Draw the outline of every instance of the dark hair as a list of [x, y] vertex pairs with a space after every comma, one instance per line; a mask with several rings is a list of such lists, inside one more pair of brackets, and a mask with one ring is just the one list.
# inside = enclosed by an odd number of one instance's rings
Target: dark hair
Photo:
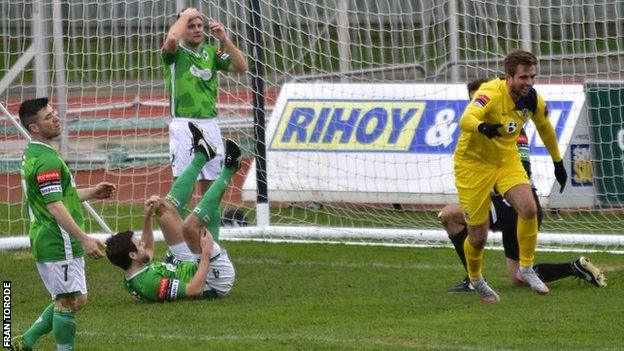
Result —
[[472, 92], [476, 92], [480, 87], [483, 83], [487, 82], [490, 79], [476, 79], [467, 83], [467, 89], [469, 94]]
[[134, 233], [128, 230], [128, 231], [119, 232], [106, 240], [106, 255], [110, 262], [119, 267], [125, 270], [129, 268], [133, 260], [128, 256], [132, 252], [137, 252], [137, 248], [132, 240]]
[[40, 110], [44, 109], [49, 103], [49, 99], [45, 97], [41, 97], [43, 98], [38, 98], [26, 100], [22, 102], [20, 106], [18, 114], [19, 114], [20, 121], [26, 130], [30, 132], [28, 126], [31, 124], [36, 122], [37, 114]]
[[505, 73], [510, 76], [514, 76], [516, 74], [517, 68], [520, 65], [530, 66], [537, 65], [537, 58], [531, 53], [526, 51], [518, 50], [512, 52], [505, 57], [504, 63]]

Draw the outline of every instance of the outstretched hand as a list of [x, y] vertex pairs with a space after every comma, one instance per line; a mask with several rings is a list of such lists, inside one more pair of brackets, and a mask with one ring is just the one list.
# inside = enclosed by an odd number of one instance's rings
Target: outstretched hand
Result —
[[97, 199], [107, 199], [111, 198], [115, 195], [116, 191], [116, 185], [113, 184], [109, 182], [101, 182], [95, 186], [92, 198]]
[[100, 240], [87, 236], [81, 243], [84, 249], [85, 255], [92, 259], [98, 259], [104, 256], [103, 252], [104, 252], [106, 247]]

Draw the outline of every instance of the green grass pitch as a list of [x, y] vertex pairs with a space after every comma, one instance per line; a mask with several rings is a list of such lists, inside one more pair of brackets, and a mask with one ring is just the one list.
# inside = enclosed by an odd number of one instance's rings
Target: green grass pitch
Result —
[[[624, 327], [624, 261], [621, 255], [589, 254], [593, 262], [605, 270], [610, 284], [605, 288], [596, 288], [572, 277], [551, 284], [551, 294], [542, 297], [525, 288], [511, 287], [507, 281], [502, 251], [488, 250], [485, 259], [486, 275], [503, 299], [499, 305], [485, 305], [472, 294], [449, 294], [444, 291], [463, 277], [462, 269], [452, 250], [441, 248], [407, 248], [318, 244], [277, 244], [246, 242], [224, 242], [237, 269], [237, 281], [232, 292], [224, 299], [154, 304], [137, 301], [121, 288], [122, 272], [104, 259], [87, 262], [89, 301], [86, 308], [77, 314], [77, 347], [82, 350], [434, 350], [621, 350]], [[12, 280], [12, 335], [23, 332], [38, 315], [49, 300], [29, 251], [0, 252], [2, 280]], [[574, 258], [576, 253], [538, 253], [538, 262], [564, 262]], [[36, 347], [42, 350], [54, 350], [53, 337], [47, 334]], [[161, 255], [165, 245], [160, 243], [157, 249]]]

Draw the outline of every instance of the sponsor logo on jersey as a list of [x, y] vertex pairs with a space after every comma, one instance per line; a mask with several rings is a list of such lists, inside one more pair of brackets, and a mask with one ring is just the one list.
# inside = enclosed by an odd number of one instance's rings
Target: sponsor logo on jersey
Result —
[[60, 174], [60, 170], [50, 170], [37, 174], [37, 179], [38, 183], [46, 183], [52, 181], [60, 181], [61, 177]]
[[60, 179], [60, 170], [50, 170], [37, 174], [37, 181], [39, 185], [40, 193], [44, 196], [53, 193], [61, 193], [62, 189]]
[[60, 184], [56, 185], [54, 184], [50, 184], [52, 185], [40, 186], [40, 191], [41, 195], [45, 195], [43, 196], [53, 193], [60, 193], [62, 192], [62, 188]]
[[484, 107], [489, 103], [490, 99], [490, 98], [485, 95], [479, 95], [473, 100], [473, 104], [480, 107]]
[[175, 300], [177, 297], [179, 285], [179, 280], [175, 279], [172, 279], [170, 282], [168, 293], [168, 300], [171, 301]]
[[505, 127], [504, 125], [505, 131], [509, 134], [514, 134], [516, 131], [518, 126], [516, 121], [512, 119], [505, 121]]
[[189, 68], [189, 72], [194, 76], [197, 77], [206, 81], [210, 80], [212, 77], [212, 70], [210, 69], [201, 69], [194, 65], [190, 65], [192, 66]]
[[217, 57], [222, 60], [227, 60], [230, 56], [230, 55], [220, 50], [218, 50], [217, 53]]
[[167, 299], [168, 295], [168, 292], [170, 281], [168, 278], [164, 278], [159, 281], [157, 291], [157, 298], [159, 301], [163, 301]]

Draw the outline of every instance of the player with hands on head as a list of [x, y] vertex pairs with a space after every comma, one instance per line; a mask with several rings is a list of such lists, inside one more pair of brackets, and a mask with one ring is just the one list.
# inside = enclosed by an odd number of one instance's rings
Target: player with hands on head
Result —
[[161, 55], [163, 62], [163, 73], [166, 87], [169, 94], [170, 110], [172, 119], [169, 125], [169, 143], [173, 176], [177, 179], [191, 161], [193, 156], [189, 153], [192, 138], [186, 124], [190, 122], [197, 124], [203, 131], [207, 141], [216, 147], [217, 155], [206, 164], [200, 173], [198, 182], [201, 194], [205, 193], [211, 184], [217, 177], [220, 170], [224, 147], [221, 137], [218, 114], [216, 106], [218, 89], [218, 71], [233, 73], [245, 72], [248, 66], [244, 56], [228, 34], [223, 24], [211, 19], [207, 21], [207, 29], [218, 42], [218, 46], [207, 43], [204, 39], [204, 16], [195, 8], [190, 7], [179, 13], [177, 20], [169, 30], [161, 50]]
[[32, 253], [36, 261], [37, 269], [53, 301], [45, 308], [40, 316], [23, 335], [17, 336], [12, 342], [12, 350], [31, 350], [40, 337], [52, 331], [59, 349], [74, 350], [75, 346], [76, 322], [75, 313], [84, 307], [87, 301], [87, 290], [83, 255], [95, 259], [103, 257], [104, 246], [101, 241], [87, 235], [84, 231], [84, 219], [80, 202], [95, 199], [108, 199], [114, 197], [117, 186], [108, 182], [102, 182], [93, 187], [77, 189], [71, 171], [59, 153], [52, 147], [52, 141], [61, 134], [61, 117], [45, 97], [23, 101], [19, 109], [19, 115], [21, 123], [32, 138], [24, 152], [21, 174], [25, 197], [30, 216], [29, 234]]

